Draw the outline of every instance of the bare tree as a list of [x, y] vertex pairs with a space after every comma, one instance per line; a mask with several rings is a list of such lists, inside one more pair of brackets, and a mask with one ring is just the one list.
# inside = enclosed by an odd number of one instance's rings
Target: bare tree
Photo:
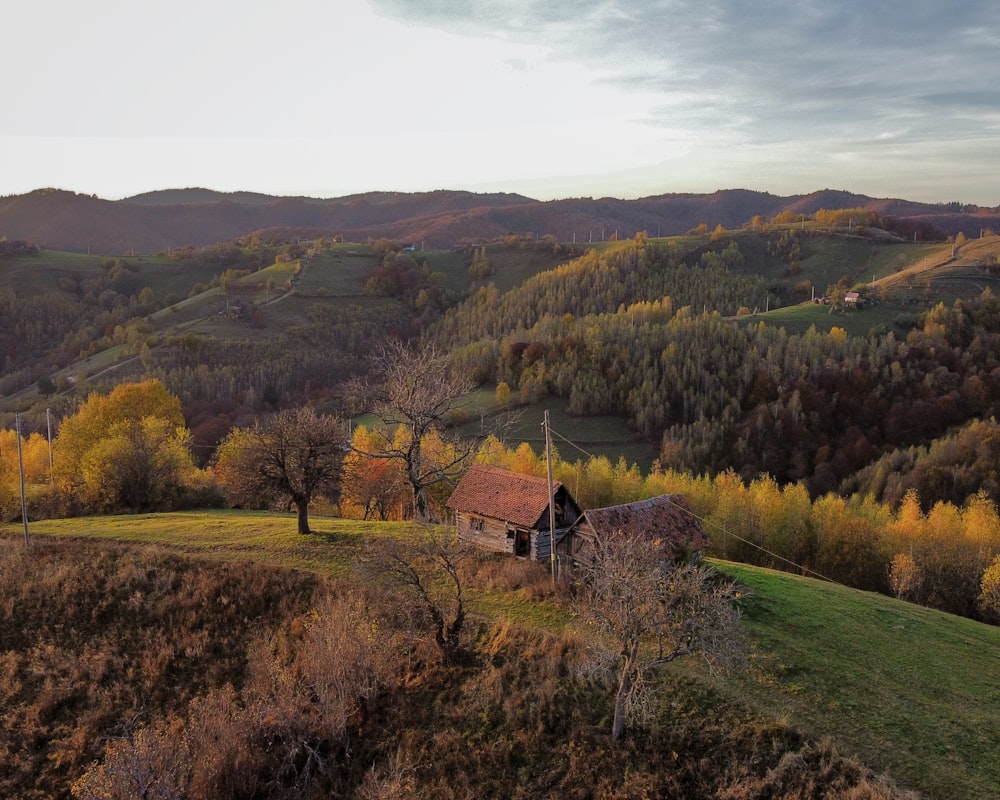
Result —
[[346, 421], [338, 415], [317, 414], [311, 407], [284, 410], [264, 421], [258, 420], [249, 428], [233, 431], [220, 446], [216, 469], [219, 479], [232, 501], [249, 505], [290, 502], [297, 508], [298, 533], [309, 534], [308, 507], [314, 498], [323, 495], [335, 500], [339, 492], [339, 477], [346, 444]]
[[[364, 456], [402, 462], [412, 495], [414, 515], [423, 520], [431, 519], [431, 508], [428, 499], [428, 488], [445, 480], [455, 478], [476, 451], [479, 442], [454, 435], [452, 431], [458, 401], [475, 387], [473, 379], [452, 369], [447, 354], [429, 343], [413, 350], [397, 340], [392, 340], [377, 351], [372, 380], [355, 380], [350, 384], [348, 392], [357, 412], [371, 413], [381, 423], [373, 433], [376, 446], [372, 451], [357, 451]], [[440, 437], [443, 446], [436, 448], [433, 458], [426, 450], [428, 435], [434, 433]]]
[[452, 530], [439, 526], [427, 526], [408, 538], [386, 538], [371, 541], [361, 568], [387, 589], [405, 594], [410, 601], [409, 608], [416, 612], [422, 624], [429, 628], [445, 664], [455, 664], [461, 652], [461, 637], [467, 613], [459, 565], [469, 552]]
[[125, 735], [109, 742], [102, 762], [93, 764], [72, 786], [73, 796], [79, 800], [180, 800], [186, 796], [193, 761], [190, 743], [182, 724], [176, 721], [157, 730], [147, 727], [137, 728], [131, 720]]
[[653, 539], [619, 534], [596, 541], [593, 562], [582, 565], [577, 605], [582, 614], [600, 626], [613, 640], [618, 679], [611, 735], [616, 741], [623, 735], [627, 720], [638, 717], [648, 710], [647, 678], [652, 669], [698, 651], [712, 664], [721, 665], [738, 661], [743, 651], [736, 601], [741, 593], [734, 582], [722, 580], [711, 569], [691, 564], [678, 565], [664, 560], [659, 543]]

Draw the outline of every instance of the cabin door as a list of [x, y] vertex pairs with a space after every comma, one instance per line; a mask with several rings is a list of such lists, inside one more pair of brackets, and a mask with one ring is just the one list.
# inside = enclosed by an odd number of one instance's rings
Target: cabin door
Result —
[[525, 530], [517, 530], [515, 541], [515, 556], [520, 557], [530, 557], [530, 532]]

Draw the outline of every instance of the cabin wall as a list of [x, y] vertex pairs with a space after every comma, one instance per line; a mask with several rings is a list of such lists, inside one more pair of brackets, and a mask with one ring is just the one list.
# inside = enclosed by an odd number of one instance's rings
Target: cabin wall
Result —
[[551, 555], [551, 538], [548, 530], [533, 533], [531, 539], [531, 552], [530, 556], [533, 560], [541, 562], [549, 562]]
[[501, 521], [475, 515], [464, 512], [456, 512], [456, 526], [458, 535], [460, 539], [486, 551], [513, 554], [515, 545], [514, 540], [508, 537], [507, 526]]

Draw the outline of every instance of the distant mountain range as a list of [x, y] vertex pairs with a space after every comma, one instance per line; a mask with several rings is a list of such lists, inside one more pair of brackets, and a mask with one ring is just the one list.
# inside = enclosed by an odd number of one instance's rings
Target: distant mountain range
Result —
[[783, 211], [810, 214], [821, 209], [865, 208], [886, 217], [905, 218], [949, 236], [963, 230], [968, 237], [978, 236], [982, 228], [1000, 229], [1000, 209], [957, 204], [926, 204], [897, 199], [877, 199], [844, 191], [825, 190], [806, 195], [785, 197], [739, 189], [703, 194], [668, 194], [632, 200], [576, 198], [542, 202], [516, 194], [483, 194], [445, 190], [420, 193], [374, 192], [336, 198], [278, 197], [249, 192], [224, 193], [198, 188], [155, 191], [116, 201], [54, 189], [41, 189], [25, 194], [0, 198], [0, 236], [27, 240], [49, 249], [110, 254], [149, 254], [184, 246], [204, 246], [263, 231], [305, 236], [340, 235], [351, 242], [385, 237], [435, 248], [493, 239], [512, 233], [555, 237], [562, 241], [586, 242], [617, 235], [623, 238], [643, 229], [651, 235], [679, 235], [702, 223], [736, 229], [758, 215], [769, 219]]

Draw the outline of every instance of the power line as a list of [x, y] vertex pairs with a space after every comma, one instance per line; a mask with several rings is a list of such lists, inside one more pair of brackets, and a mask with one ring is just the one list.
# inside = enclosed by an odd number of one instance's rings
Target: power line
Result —
[[[828, 582], [848, 588], [845, 584], [820, 573], [809, 567], [799, 564], [731, 531], [719, 524], [706, 519], [696, 514], [693, 510], [673, 501], [672, 496], [667, 495], [667, 503], [682, 512], [697, 520], [702, 526], [716, 529], [725, 536], [730, 537], [790, 566], [794, 567], [800, 574], [811, 575]], [[596, 456], [549, 427], [550, 433], [554, 435], [591, 459], [596, 459]]]

